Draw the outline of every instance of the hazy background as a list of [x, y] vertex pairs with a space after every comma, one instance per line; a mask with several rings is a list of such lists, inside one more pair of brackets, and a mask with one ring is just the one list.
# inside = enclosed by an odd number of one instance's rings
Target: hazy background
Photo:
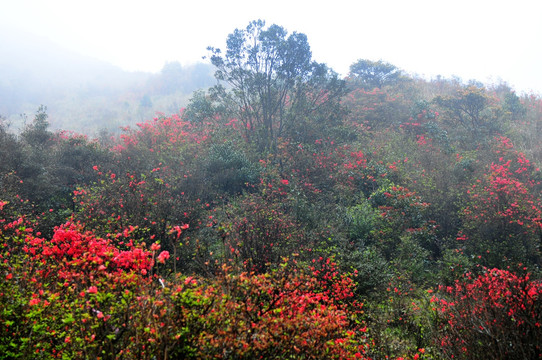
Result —
[[430, 78], [440, 75], [446, 77], [457, 76], [465, 80], [475, 79], [487, 83], [506, 82], [519, 93], [542, 93], [542, 0], [494, 1], [428, 1], [338, 1], [326, 2], [304, 1], [179, 1], [97, 0], [93, 1], [61, 0], [0, 0], [0, 114], [6, 117], [16, 126], [22, 126], [21, 113], [32, 114], [40, 103], [48, 106], [53, 127], [89, 131], [94, 131], [104, 127], [111, 128], [152, 117], [155, 111], [175, 112], [185, 105], [193, 90], [213, 84], [212, 67], [200, 64], [208, 46], [224, 48], [226, 36], [236, 28], [243, 28], [252, 20], [260, 18], [283, 26], [288, 30], [302, 32], [308, 36], [315, 60], [326, 63], [341, 75], [347, 75], [349, 66], [358, 59], [385, 60], [409, 73]]

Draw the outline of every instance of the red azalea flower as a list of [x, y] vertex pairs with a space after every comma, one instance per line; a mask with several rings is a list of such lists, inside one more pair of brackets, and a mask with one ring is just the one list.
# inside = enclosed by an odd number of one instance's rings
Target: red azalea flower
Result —
[[157, 259], [159, 263], [165, 263], [166, 260], [170, 258], [170, 255], [168, 251], [162, 251], [159, 255]]

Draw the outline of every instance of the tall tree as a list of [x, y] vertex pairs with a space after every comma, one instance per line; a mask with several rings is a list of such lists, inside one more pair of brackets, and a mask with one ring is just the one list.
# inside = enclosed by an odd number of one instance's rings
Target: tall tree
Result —
[[401, 76], [401, 71], [395, 66], [382, 60], [376, 61], [361, 59], [350, 66], [349, 78], [358, 86], [368, 89], [381, 88], [386, 85], [391, 85], [399, 80]]
[[237, 29], [227, 37], [227, 51], [223, 55], [220, 49], [210, 47], [212, 64], [217, 68], [215, 77], [231, 86], [231, 92], [219, 84], [214, 90], [215, 95], [231, 108], [234, 114], [242, 124], [247, 139], [256, 143], [260, 151], [273, 151], [278, 138], [291, 135], [295, 132], [292, 125], [297, 120], [321, 111], [323, 106], [339, 103], [340, 98], [344, 93], [345, 86], [327, 66], [312, 61], [312, 56], [306, 35], [295, 32], [289, 35], [282, 26], [272, 25], [266, 28], [263, 20], [252, 21], [244, 30]]
[[[486, 135], [491, 136], [502, 131], [503, 127], [503, 123], [506, 118], [506, 110], [498, 101], [495, 97], [490, 95], [484, 87], [470, 86], [457, 90], [455, 94], [450, 96], [438, 96], [432, 100], [442, 109], [443, 116], [443, 120], [455, 125], [459, 125], [466, 131], [468, 135], [478, 138], [482, 135]], [[505, 108], [508, 104], [504, 103]]]

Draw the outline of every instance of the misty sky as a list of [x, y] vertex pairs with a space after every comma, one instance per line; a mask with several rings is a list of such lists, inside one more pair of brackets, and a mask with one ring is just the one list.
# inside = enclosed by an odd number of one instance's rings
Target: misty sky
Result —
[[505, 81], [518, 91], [542, 93], [542, 0], [491, 1], [479, 0], [383, 0], [322, 1], [270, 0], [266, 1], [218, 0], [167, 1], [163, 0], [85, 0], [0, 0], [0, 31], [7, 31], [16, 28], [48, 38], [67, 48], [119, 66], [126, 70], [159, 71], [166, 61], [180, 61], [183, 65], [200, 61], [202, 56], [207, 55], [206, 46], [224, 47], [226, 36], [236, 28], [243, 28], [252, 20], [260, 18], [285, 27], [289, 32], [298, 31], [307, 34], [315, 60], [326, 63], [340, 74], [346, 75], [350, 65], [358, 59], [385, 60], [410, 73], [431, 77], [439, 74], [448, 77], [456, 75], [464, 80], [475, 79], [485, 82]]

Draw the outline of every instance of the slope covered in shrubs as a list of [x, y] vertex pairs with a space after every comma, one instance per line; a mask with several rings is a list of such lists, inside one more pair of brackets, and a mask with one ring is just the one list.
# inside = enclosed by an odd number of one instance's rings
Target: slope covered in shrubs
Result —
[[[187, 109], [170, 116], [160, 115], [105, 141], [48, 129], [47, 114], [41, 109], [33, 122], [18, 136], [0, 128], [0, 147], [5, 155], [0, 165], [0, 358], [101, 358], [105, 359], [230, 358], [338, 358], [485, 359], [539, 358], [542, 354], [540, 249], [542, 230], [540, 125], [542, 121], [542, 99], [536, 95], [518, 97], [507, 85], [485, 86], [442, 79], [430, 81], [410, 77], [385, 62], [357, 61], [347, 79], [338, 79], [331, 70], [305, 56], [302, 65], [284, 60], [277, 69], [257, 67], [250, 56], [232, 63], [215, 51], [213, 61], [221, 73], [216, 77], [231, 83], [196, 93]], [[252, 38], [254, 28], [262, 31], [253, 52], [262, 58], [291, 55], [283, 46], [306, 52], [306, 38], [255, 22], [245, 30], [230, 35], [231, 46]], [[238, 76], [246, 76], [248, 88], [238, 87]]]

